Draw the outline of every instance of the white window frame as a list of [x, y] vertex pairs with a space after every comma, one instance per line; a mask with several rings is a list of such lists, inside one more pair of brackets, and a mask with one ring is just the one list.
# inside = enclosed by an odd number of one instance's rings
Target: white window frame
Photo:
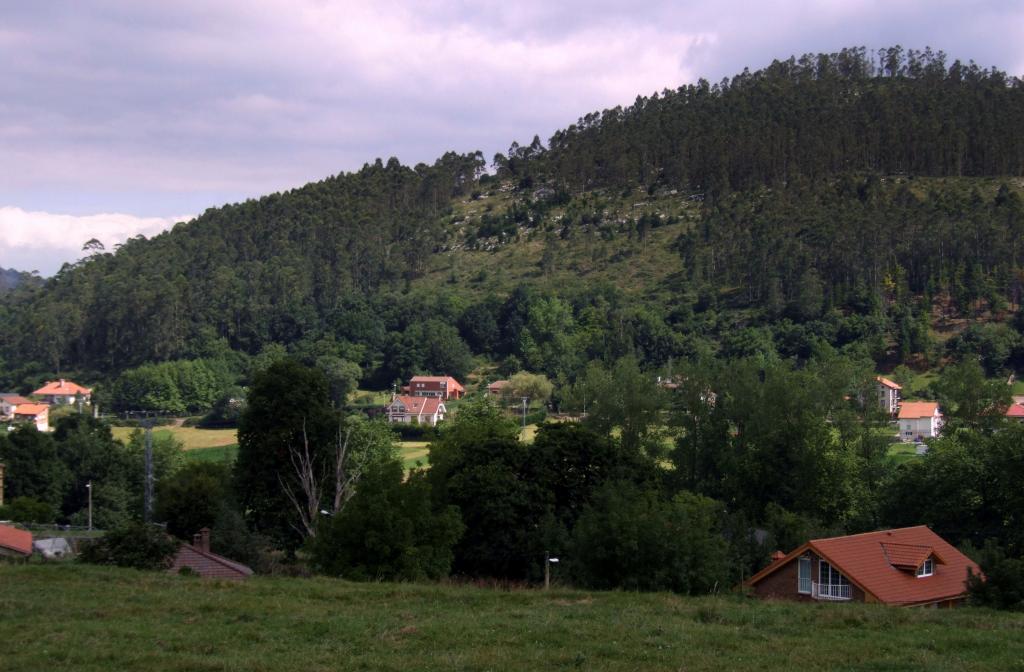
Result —
[[916, 573], [918, 578], [922, 578], [934, 575], [934, 560], [929, 556], [918, 569]]
[[[798, 594], [811, 594], [813, 581], [811, 573], [812, 563], [810, 557], [798, 557]], [[806, 576], [802, 571], [806, 566]]]

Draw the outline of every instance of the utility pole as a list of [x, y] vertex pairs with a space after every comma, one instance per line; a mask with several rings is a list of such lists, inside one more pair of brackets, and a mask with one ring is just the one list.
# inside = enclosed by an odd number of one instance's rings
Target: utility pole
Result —
[[526, 420], [528, 399], [530, 398], [524, 396], [522, 399], [523, 406], [522, 419], [522, 429], [525, 433], [526, 425]]
[[145, 422], [145, 470], [144, 493], [144, 522], [148, 524], [152, 521], [153, 501], [153, 460], [152, 437], [153, 419], [147, 416]]
[[86, 484], [88, 499], [88, 530], [92, 531], [93, 527], [92, 506], [92, 484], [91, 480]]
[[550, 557], [548, 551], [545, 551], [545, 566], [544, 587], [545, 591], [550, 589], [550, 570], [551, 564], [560, 562], [558, 558]]

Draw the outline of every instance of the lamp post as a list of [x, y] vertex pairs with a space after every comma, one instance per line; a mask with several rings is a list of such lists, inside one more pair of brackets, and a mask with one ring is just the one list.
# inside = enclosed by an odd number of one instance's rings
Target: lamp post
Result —
[[91, 479], [86, 485], [87, 492], [88, 498], [88, 530], [92, 531], [93, 527], [92, 514], [92, 484]]
[[559, 559], [556, 557], [550, 557], [546, 551], [545, 554], [545, 568], [544, 587], [547, 591], [550, 587], [550, 570], [551, 564], [559, 563]]

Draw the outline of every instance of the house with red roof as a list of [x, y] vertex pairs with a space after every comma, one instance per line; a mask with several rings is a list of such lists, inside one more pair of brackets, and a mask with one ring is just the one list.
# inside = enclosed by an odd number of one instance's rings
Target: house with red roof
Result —
[[33, 424], [39, 432], [44, 432], [49, 431], [48, 417], [49, 413], [49, 405], [37, 403], [18, 404], [15, 410], [12, 418], [12, 422], [19, 423]]
[[776, 553], [769, 565], [744, 583], [759, 597], [811, 601], [842, 601], [871, 602], [899, 606], [954, 606], [965, 599], [968, 570], [980, 575], [979, 567], [925, 525], [838, 537], [810, 540], [788, 554]]
[[497, 380], [488, 385], [487, 390], [489, 396], [494, 397], [500, 397], [510, 392], [510, 380]]
[[253, 575], [253, 570], [247, 566], [211, 552], [210, 547], [210, 528], [203, 528], [198, 534], [194, 535], [192, 544], [182, 544], [175, 555], [171, 566], [168, 571], [175, 574], [181, 573], [184, 568], [204, 578], [241, 580]]
[[900, 406], [898, 414], [899, 433], [901, 441], [908, 442], [920, 441], [926, 438], [933, 438], [939, 435], [943, 424], [943, 417], [937, 402], [926, 401], [922, 402], [903, 402]]
[[29, 404], [36, 403], [15, 393], [0, 393], [0, 420], [9, 420], [13, 418], [15, 411], [20, 404]]
[[47, 382], [44, 386], [32, 393], [33, 396], [40, 397], [44, 402], [52, 404], [75, 404], [80, 398], [83, 403], [89, 403], [92, 390], [61, 378], [60, 380]]
[[0, 558], [6, 557], [11, 558], [27, 558], [31, 556], [33, 551], [32, 536], [30, 532], [6, 525], [0, 524]]
[[403, 386], [402, 390], [412, 396], [421, 397], [437, 397], [444, 400], [459, 399], [465, 394], [465, 389], [460, 383], [450, 376], [413, 376], [408, 385]]
[[435, 426], [446, 417], [447, 410], [442, 399], [438, 397], [433, 397], [402, 395], [396, 395], [386, 407], [388, 421], [392, 423], [402, 423]]
[[1017, 422], [1024, 422], [1024, 404], [1014, 401], [1007, 409], [1005, 413], [1006, 419]]
[[890, 379], [880, 376], [876, 376], [876, 386], [878, 401], [881, 408], [891, 416], [896, 415], [899, 407], [901, 386]]

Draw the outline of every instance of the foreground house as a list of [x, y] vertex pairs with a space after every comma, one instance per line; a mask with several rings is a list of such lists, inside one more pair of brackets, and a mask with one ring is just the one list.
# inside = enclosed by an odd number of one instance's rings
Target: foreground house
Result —
[[879, 404], [883, 411], [892, 416], [896, 415], [899, 408], [901, 386], [893, 381], [881, 376], [876, 376], [876, 387]]
[[422, 397], [403, 395], [399, 395], [394, 397], [386, 407], [387, 416], [390, 423], [406, 423], [435, 426], [444, 419], [447, 412], [445, 405], [439, 397]]
[[771, 564], [745, 582], [758, 597], [800, 600], [874, 602], [900, 606], [953, 606], [965, 599], [967, 571], [981, 573], [977, 565], [925, 526], [911, 527], [809, 541], [787, 555], [776, 553]]
[[937, 402], [904, 402], [900, 407], [898, 415], [899, 432], [901, 440], [905, 442], [920, 441], [926, 438], [933, 438], [939, 435], [943, 424], [943, 418]]
[[11, 558], [22, 559], [30, 557], [33, 551], [33, 544], [32, 535], [30, 532], [9, 526], [0, 524], [0, 558]]
[[48, 382], [41, 388], [33, 392], [33, 396], [40, 397], [44, 402], [52, 404], [75, 404], [79, 399], [84, 403], [90, 403], [92, 388], [87, 388], [61, 378], [59, 381]]
[[35, 403], [28, 399], [14, 393], [0, 393], [0, 419], [4, 420], [8, 420], [12, 419], [18, 406], [24, 404], [31, 404]]
[[30, 403], [26, 404], [19, 404], [14, 413], [12, 420], [17, 423], [30, 423], [34, 425], [38, 431], [43, 432], [49, 431], [49, 407], [47, 404]]
[[185, 568], [204, 578], [229, 579], [239, 580], [247, 578], [253, 574], [253, 570], [247, 566], [211, 552], [210, 547], [210, 528], [204, 528], [194, 536], [192, 544], [182, 544], [175, 555], [169, 573], [179, 574]]
[[450, 376], [414, 376], [402, 390], [412, 396], [421, 397], [437, 397], [445, 400], [462, 398], [465, 393], [465, 389], [460, 383]]

